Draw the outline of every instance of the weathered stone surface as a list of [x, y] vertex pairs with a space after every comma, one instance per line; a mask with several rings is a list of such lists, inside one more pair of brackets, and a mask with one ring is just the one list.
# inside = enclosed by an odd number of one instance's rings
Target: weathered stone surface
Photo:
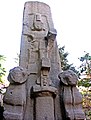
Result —
[[5, 105], [6, 109], [7, 108], [4, 113], [4, 116], [5, 120], [23, 120], [24, 111], [23, 106], [14, 106], [6, 104]]
[[26, 99], [25, 95], [26, 97], [25, 86], [24, 84], [22, 85], [10, 85], [7, 89], [7, 90], [6, 94], [4, 98], [4, 102], [8, 104], [14, 105], [18, 106], [17, 105], [23, 106], [24, 103], [26, 103]]
[[77, 88], [76, 87], [77, 81], [78, 79], [76, 75], [73, 71], [69, 70], [65, 71], [59, 74], [60, 81], [61, 83], [61, 87], [60, 85], [61, 89], [61, 94], [60, 92], [61, 96], [61, 100], [60, 98], [61, 102], [61, 109], [63, 109], [62, 111], [62, 115], [63, 119], [76, 120], [84, 120], [85, 118], [84, 112], [82, 110], [82, 97]]
[[9, 71], [8, 79], [11, 84], [15, 83], [20, 84], [24, 83], [27, 79], [27, 71], [21, 67], [19, 66], [17, 67], [15, 67]]
[[33, 90], [34, 94], [38, 93], [38, 94], [43, 92], [47, 92], [48, 93], [49, 91], [51, 97], [52, 94], [53, 95], [55, 96], [57, 93], [58, 92], [57, 89], [51, 86], [50, 87], [48, 86], [44, 86], [40, 87], [39, 85], [35, 85], [34, 87], [33, 85]]
[[65, 85], [67, 85], [76, 86], [78, 79], [76, 74], [71, 70], [66, 70], [68, 71], [65, 71], [59, 74], [59, 78], [60, 78], [62, 83]]
[[52, 97], [37, 97], [36, 100], [36, 120], [54, 120], [54, 102]]

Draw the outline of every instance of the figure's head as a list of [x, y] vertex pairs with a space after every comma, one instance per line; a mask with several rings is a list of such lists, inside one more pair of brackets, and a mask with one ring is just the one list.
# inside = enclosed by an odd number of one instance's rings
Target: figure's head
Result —
[[71, 70], [66, 70], [68, 71], [61, 72], [58, 76], [61, 81], [64, 85], [76, 86], [78, 78], [76, 74]]
[[9, 71], [8, 79], [10, 83], [19, 83], [20, 84], [26, 81], [27, 77], [27, 71], [21, 67], [19, 66], [17, 67], [15, 67]]

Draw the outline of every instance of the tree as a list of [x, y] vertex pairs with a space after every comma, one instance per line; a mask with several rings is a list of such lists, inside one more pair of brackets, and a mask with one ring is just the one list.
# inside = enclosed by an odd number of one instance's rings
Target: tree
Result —
[[91, 118], [91, 87], [90, 89], [91, 85], [91, 55], [89, 53], [85, 52], [85, 54], [81, 57], [79, 59], [81, 62], [81, 64], [79, 68], [80, 74], [80, 80], [78, 82], [79, 89], [81, 86], [81, 92], [83, 96], [83, 106], [86, 116], [86, 118], [90, 120]]
[[67, 52], [65, 52], [65, 46], [59, 48], [59, 52], [61, 63], [61, 67], [63, 71], [70, 69], [70, 70], [74, 71], [77, 75], [79, 78], [79, 71], [77, 70], [76, 69], [73, 65], [74, 64], [69, 64], [67, 57], [68, 57], [69, 53]]
[[62, 70], [68, 70], [72, 65], [73, 64], [68, 64], [68, 62], [67, 57], [69, 53], [67, 52], [65, 52], [65, 46], [59, 48], [59, 53], [61, 61], [61, 64]]
[[79, 86], [90, 87], [91, 85], [91, 57], [89, 53], [85, 52], [85, 55], [84, 55], [78, 59], [82, 62], [79, 68], [81, 78], [79, 82], [78, 83]]
[[3, 82], [2, 77], [5, 76], [6, 71], [4, 67], [2, 66], [2, 62], [5, 61], [5, 57], [2, 55], [0, 55], [0, 82], [2, 83]]

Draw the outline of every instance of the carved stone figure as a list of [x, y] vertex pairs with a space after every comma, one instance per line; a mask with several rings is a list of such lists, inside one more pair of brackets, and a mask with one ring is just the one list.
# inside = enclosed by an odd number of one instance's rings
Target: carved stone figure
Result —
[[25, 83], [27, 80], [27, 71], [22, 68], [23, 67], [17, 66], [19, 67], [16, 67], [10, 70], [8, 77], [8, 79], [10, 83], [10, 85], [7, 89], [6, 96], [5, 94], [4, 101], [4, 105], [5, 109], [4, 114], [4, 118], [8, 120], [16, 120], [14, 119], [19, 120], [23, 120], [23, 116], [26, 103], [26, 94], [25, 87]]
[[60, 97], [61, 101], [62, 115], [63, 120], [84, 120], [85, 118], [84, 114], [82, 110], [82, 97], [81, 95], [76, 87], [78, 79], [76, 74], [71, 70], [66, 70], [68, 71], [65, 71], [59, 74], [58, 76], [60, 80], [61, 94], [61, 99]]
[[45, 30], [43, 24], [43, 22], [42, 17], [40, 13], [35, 13], [34, 16], [34, 18], [32, 30], [39, 31]]
[[[47, 4], [40, 2], [35, 1], [25, 2], [24, 9], [23, 24], [21, 40], [20, 54], [19, 67], [16, 67], [10, 70], [10, 72], [8, 78], [10, 82], [10, 85], [7, 90], [6, 94], [4, 98], [4, 104], [6, 111], [5, 109], [4, 115], [6, 120], [63, 120], [63, 116], [61, 112], [62, 110], [60, 106], [60, 105], [63, 106], [60, 102], [60, 90], [65, 87], [60, 87], [60, 81], [58, 77], [58, 75], [61, 71], [61, 66], [58, 48], [56, 38], [57, 32], [53, 24], [51, 12], [50, 8]], [[79, 105], [81, 105], [79, 100], [77, 106], [77, 110], [80, 109]], [[77, 92], [73, 86], [72, 85], [72, 90], [74, 90]], [[71, 101], [71, 107], [74, 102], [75, 101]], [[70, 109], [66, 109], [64, 110], [69, 110], [68, 113], [70, 113]], [[68, 86], [70, 93], [71, 93], [69, 85]], [[64, 102], [66, 107], [68, 105]], [[76, 110], [75, 114], [76, 113], [78, 115]], [[63, 93], [64, 95], [64, 90]], [[65, 93], [66, 95], [66, 90]]]

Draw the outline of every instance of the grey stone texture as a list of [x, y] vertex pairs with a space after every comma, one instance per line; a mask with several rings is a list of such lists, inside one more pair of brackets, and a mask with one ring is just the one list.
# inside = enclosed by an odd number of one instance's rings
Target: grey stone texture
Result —
[[[9, 82], [10, 80], [10, 85], [7, 89], [7, 91], [4, 97], [4, 105], [5, 107], [4, 116], [6, 120], [66, 120], [63, 116], [63, 110], [66, 109], [71, 119], [69, 120], [74, 120], [72, 116], [75, 114], [77, 116], [75, 120], [78, 120], [78, 118], [80, 118], [83, 114], [81, 110], [81, 103], [80, 98], [77, 104], [77, 99], [76, 97], [80, 96], [79, 93], [76, 88], [74, 83], [73, 81], [72, 86], [73, 94], [70, 87], [70, 86], [67, 81], [67, 87], [62, 86], [60, 85], [61, 77], [63, 82], [65, 80], [64, 79], [61, 75], [61, 66], [58, 48], [56, 38], [57, 32], [53, 24], [51, 12], [50, 8], [47, 4], [40, 2], [34, 1], [30, 1], [32, 2], [26, 2], [24, 6], [23, 23], [22, 33], [21, 40], [20, 55], [19, 66], [14, 68], [10, 70], [8, 77]], [[64, 104], [65, 104], [63, 108], [62, 109], [63, 104], [61, 102], [60, 98], [61, 94], [66, 95], [68, 96], [63, 96], [65, 99]], [[72, 105], [73, 103], [73, 97], [74, 99], [74, 114], [73, 111]], [[73, 76], [69, 79], [76, 80]], [[66, 100], [70, 102], [66, 104]], [[63, 92], [62, 88], [65, 88]], [[79, 110], [81, 112], [78, 114]], [[84, 119], [80, 119], [79, 120], [83, 120]], [[59, 79], [58, 77], [59, 74]]]
[[76, 74], [72, 71], [71, 70], [67, 70], [67, 71], [62, 72], [58, 75], [61, 82], [61, 94], [60, 92], [61, 96], [61, 104], [64, 104], [62, 105], [61, 106], [62, 111], [63, 115], [62, 113], [62, 117], [64, 120], [68, 119], [67, 120], [69, 119], [70, 120], [84, 120], [85, 118], [84, 112], [82, 110], [82, 97], [77, 88], [76, 89], [77, 81], [78, 79]]
[[[52, 98], [53, 97], [48, 96], [44, 97], [46, 96], [42, 97], [37, 97], [36, 100], [36, 120], [54, 120], [54, 102]], [[42, 106], [41, 104], [42, 102]]]

